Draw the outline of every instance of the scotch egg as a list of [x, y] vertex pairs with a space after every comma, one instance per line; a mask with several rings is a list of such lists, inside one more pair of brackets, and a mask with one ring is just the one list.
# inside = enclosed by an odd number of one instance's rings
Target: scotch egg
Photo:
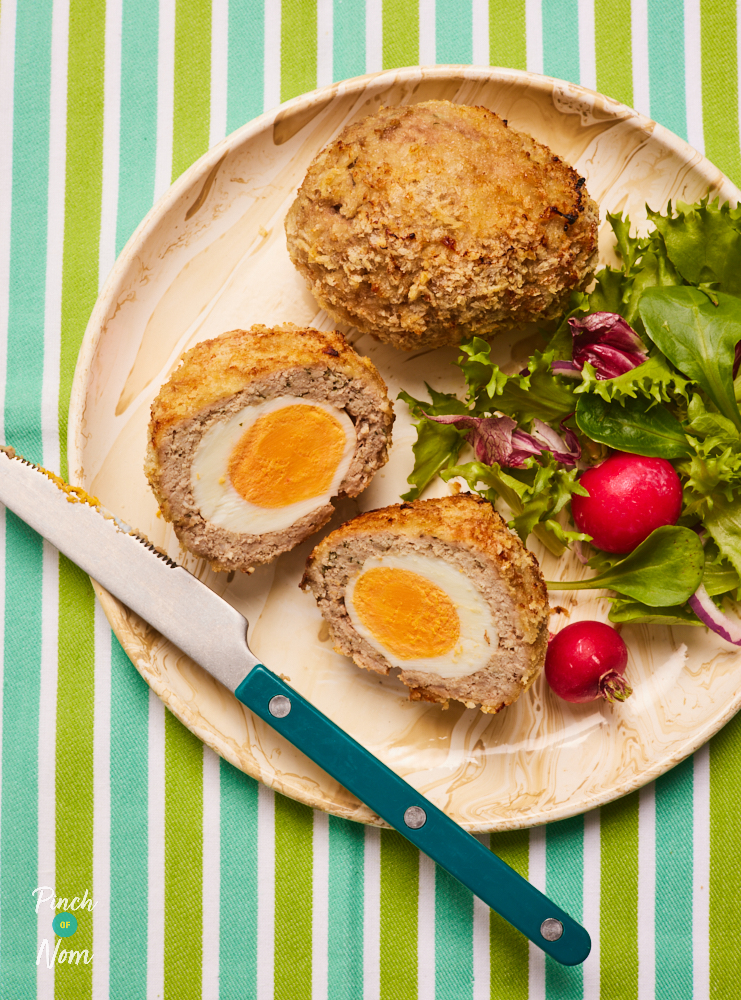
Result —
[[333, 513], [332, 497], [357, 495], [387, 459], [393, 415], [386, 388], [371, 362], [355, 353], [339, 334], [287, 326], [272, 330], [261, 327], [232, 332], [197, 345], [186, 354], [153, 403], [145, 471], [162, 512], [188, 550], [209, 560], [214, 570], [248, 570], [290, 549], [327, 522]]
[[490, 713], [510, 704], [531, 685], [543, 667], [547, 643], [548, 604], [546, 587], [536, 561], [487, 500], [469, 494], [398, 505], [363, 514], [328, 535], [311, 553], [301, 586], [312, 591], [338, 652], [350, 656], [359, 667], [385, 674], [398, 668], [400, 681], [409, 687], [411, 699], [443, 703], [455, 700]]

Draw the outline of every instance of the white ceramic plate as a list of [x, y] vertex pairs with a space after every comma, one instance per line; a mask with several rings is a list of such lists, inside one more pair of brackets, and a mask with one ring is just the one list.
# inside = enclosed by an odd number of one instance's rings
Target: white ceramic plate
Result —
[[[612, 100], [568, 83], [510, 70], [467, 67], [410, 68], [359, 78], [305, 95], [241, 128], [192, 166], [161, 199], [130, 240], [107, 281], [88, 326], [77, 366], [70, 417], [69, 458], [72, 479], [198, 575], [249, 618], [251, 647], [264, 662], [468, 830], [485, 831], [523, 827], [576, 814], [630, 792], [667, 770], [702, 744], [738, 710], [741, 699], [741, 655], [703, 628], [632, 626], [622, 632], [630, 650], [629, 679], [636, 692], [625, 704], [572, 706], [552, 696], [542, 677], [525, 697], [493, 718], [474, 710], [410, 702], [398, 680], [371, 675], [334, 652], [312, 597], [297, 589], [305, 558], [319, 535], [253, 575], [227, 580], [183, 552], [158, 511], [142, 470], [150, 402], [185, 350], [200, 340], [257, 323], [331, 326], [288, 259], [282, 221], [313, 156], [346, 125], [380, 107], [438, 98], [486, 106], [547, 145], [586, 176], [588, 189], [602, 211], [627, 211], [634, 223], [645, 224], [645, 204], [662, 209], [670, 198], [694, 201], [709, 191], [736, 202], [741, 193], [703, 157], [665, 129]], [[98, 591], [108, 618], [134, 664], [157, 694], [192, 731], [236, 766], [293, 798], [344, 817], [379, 824], [375, 815], [249, 712], [225, 689], [106, 593]], [[394, 398], [400, 387], [420, 396], [424, 381], [449, 392], [461, 387], [451, 366], [455, 349], [405, 354], [349, 331], [357, 350], [373, 359]], [[357, 502], [343, 501], [330, 529], [360, 511], [397, 502], [411, 468], [414, 434], [405, 405], [398, 403], [391, 460]], [[504, 336], [495, 341], [499, 363], [520, 368], [536, 343]], [[573, 620], [607, 616], [604, 600], [560, 594]], [[584, 572], [576, 561], [559, 564], [535, 544], [546, 578]], [[614, 262], [610, 229], [603, 222], [600, 240], [602, 262]], [[448, 490], [438, 482], [429, 495]]]

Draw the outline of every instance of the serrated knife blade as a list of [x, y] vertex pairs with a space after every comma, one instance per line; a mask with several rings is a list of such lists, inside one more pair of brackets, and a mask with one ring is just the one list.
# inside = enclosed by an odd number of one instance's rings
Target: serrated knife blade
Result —
[[243, 616], [197, 579], [100, 506], [94, 498], [4, 448], [0, 450], [0, 501], [87, 573], [215, 677], [255, 713], [557, 961], [568, 966], [582, 963], [590, 952], [591, 941], [585, 929], [295, 691], [256, 659], [247, 646], [247, 623]]

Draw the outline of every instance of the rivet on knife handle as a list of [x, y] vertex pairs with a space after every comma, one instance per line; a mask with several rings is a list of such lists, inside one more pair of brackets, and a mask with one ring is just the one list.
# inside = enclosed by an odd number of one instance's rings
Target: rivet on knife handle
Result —
[[258, 664], [236, 689], [236, 697], [356, 796], [558, 962], [565, 965], [581, 964], [589, 954], [591, 942], [586, 930], [539, 891], [447, 816], [264, 666]]

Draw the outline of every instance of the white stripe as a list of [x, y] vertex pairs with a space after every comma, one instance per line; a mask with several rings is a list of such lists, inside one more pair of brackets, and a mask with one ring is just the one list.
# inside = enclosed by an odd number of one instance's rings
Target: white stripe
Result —
[[59, 437], [59, 371], [61, 347], [61, 315], [65, 196], [68, 34], [69, 28], [69, 0], [60, 0], [54, 4], [52, 19], [49, 155], [47, 246], [44, 333], [44, 353], [41, 408], [44, 465], [54, 471], [61, 468]]
[[648, 0], [632, 0], [631, 7], [632, 74], [633, 80], [633, 102], [635, 110], [651, 118], [650, 107], [649, 75], [648, 20]]
[[[44, 539], [42, 562], [42, 614], [41, 659], [39, 703], [38, 779], [38, 884], [55, 888], [55, 773], [58, 646], [58, 574], [59, 552]], [[39, 1000], [52, 1000], [54, 993], [54, 971], [47, 968], [43, 959], [37, 970], [37, 992]], [[53, 912], [45, 905], [39, 909], [37, 948], [46, 938], [53, 949], [54, 936], [51, 927]], [[82, 892], [93, 887], [78, 887]]]
[[702, 105], [701, 30], [700, 0], [684, 0], [684, 42], [687, 131], [687, 142], [701, 153], [704, 153], [703, 111]]
[[366, 73], [373, 73], [381, 71], [383, 67], [383, 21], [382, 0], [366, 0]]
[[257, 858], [258, 881], [257, 906], [257, 1000], [272, 1000], [274, 989], [274, 951], [275, 859], [275, 800], [273, 791], [260, 783], [258, 787], [258, 835]]
[[212, 0], [211, 47], [211, 81], [209, 145], [214, 146], [226, 136], [227, 122], [228, 60], [229, 0]]
[[326, 1000], [328, 993], [328, 969], [329, 873], [329, 816], [320, 810], [314, 810], [313, 819], [313, 865], [312, 888], [312, 1000]]
[[593, 810], [584, 816], [583, 861], [583, 925], [591, 936], [592, 947], [589, 955], [583, 966], [583, 979], [584, 997], [590, 1000], [599, 1000], [600, 994], [600, 917], [601, 869], [600, 810]]
[[172, 169], [173, 117], [174, 99], [175, 0], [159, 0], [158, 53], [157, 78], [157, 136], [155, 166], [154, 200], [155, 202], [170, 188]]
[[164, 915], [165, 811], [165, 709], [163, 704], [150, 688], [149, 692], [148, 745], [148, 937], [147, 960], [147, 1000], [160, 1000], [164, 992]]
[[710, 762], [709, 743], [695, 753], [693, 760], [693, 971], [693, 1000], [709, 1000], [709, 889], [710, 867]]
[[94, 747], [93, 770], [94, 811], [93, 824], [93, 884], [90, 889], [96, 902], [93, 912], [93, 944], [95, 957], [92, 968], [92, 997], [106, 997], [109, 983], [110, 935], [110, 734], [111, 720], [111, 628], [99, 603], [96, 598], [94, 614], [95, 661], [94, 690]]
[[477, 65], [483, 65], [488, 66], [490, 61], [489, 36], [489, 0], [472, 0], [472, 64]]
[[418, 925], [418, 1000], [428, 1000], [436, 995], [435, 918], [435, 887], [436, 867], [434, 862], [424, 853], [420, 851], [419, 862]]
[[579, 0], [578, 6], [579, 20], [578, 34], [579, 38], [579, 59], [580, 85], [596, 91], [595, 21], [594, 0]]
[[380, 994], [380, 829], [368, 826], [365, 829], [364, 856], [364, 902], [363, 957], [363, 1000], [379, 1000]]
[[[0, 402], [4, 402], [5, 397], [8, 319], [10, 246], [12, 203], [12, 180], [14, 69], [16, 8], [15, 0], [5, 0], [0, 7], [0, 135], [4, 136], [4, 140], [0, 145]], [[4, 423], [4, 406], [0, 404], [0, 441], [5, 442]]]
[[[490, 1000], [490, 909], [482, 900], [474, 896], [473, 903], [473, 981], [472, 1000]], [[490, 834], [480, 834], [477, 838], [488, 850], [490, 847]]]
[[[542, 826], [530, 829], [529, 846], [529, 858], [528, 879], [532, 885], [544, 893], [546, 886], [546, 828]], [[545, 953], [533, 943], [529, 941], [529, 989], [528, 1000], [545, 1000]]]
[[274, 0], [265, 5], [264, 22], [264, 110], [266, 111], [278, 106], [281, 102], [281, 4]]
[[655, 883], [656, 879], [655, 864], [655, 786], [653, 782], [643, 787], [639, 794], [638, 888], [637, 934], [638, 938], [638, 1000], [653, 1000], [655, 987]]
[[329, 86], [333, 81], [333, 0], [317, 0], [317, 87]]
[[435, 0], [419, 0], [418, 14], [419, 20], [419, 65], [435, 65], [438, 61], [436, 51], [436, 17]]
[[202, 1000], [219, 1000], [220, 889], [221, 865], [220, 842], [220, 757], [204, 744], [203, 751], [203, 850], [202, 867], [203, 871], [202, 968]]
[[100, 241], [99, 250], [99, 287], [103, 284], [115, 262], [117, 206], [118, 201], [121, 77], [122, 23], [122, 0], [106, 0], [104, 92], [103, 162]]
[[541, 0], [526, 0], [525, 4], [526, 22], [526, 64], [528, 72], [543, 74], [543, 48], [542, 25], [542, 11]]

